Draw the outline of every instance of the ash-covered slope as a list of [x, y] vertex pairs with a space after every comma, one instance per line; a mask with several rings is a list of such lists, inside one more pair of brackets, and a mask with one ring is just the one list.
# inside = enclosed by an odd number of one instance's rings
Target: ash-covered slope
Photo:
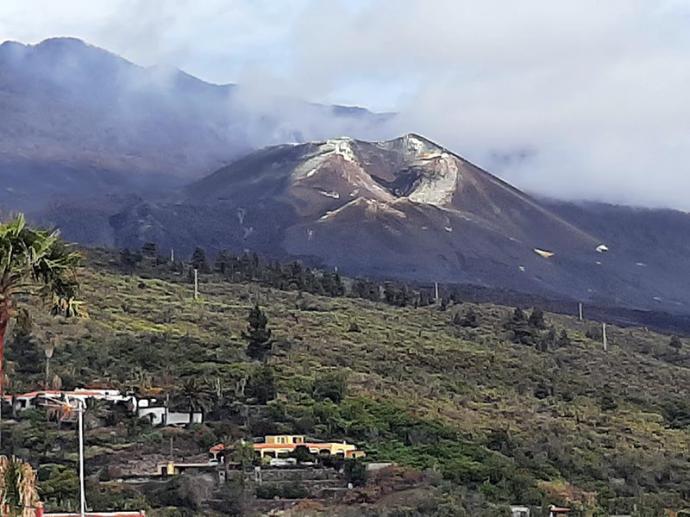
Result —
[[[373, 143], [344, 138], [303, 145], [274, 147], [251, 155], [192, 185], [187, 191], [187, 200], [195, 204], [228, 203], [250, 216], [256, 209], [252, 205], [281, 205], [293, 215], [285, 221], [290, 231], [284, 245], [290, 253], [323, 256], [332, 246], [321, 249], [323, 240], [333, 240], [334, 231], [373, 220], [378, 239], [398, 236], [396, 228], [402, 226], [407, 239], [415, 238], [400, 248], [408, 258], [419, 254], [421, 244], [428, 239], [436, 250], [445, 243], [456, 251], [442, 259], [452, 272], [468, 259], [497, 256], [500, 248], [504, 254], [512, 250], [515, 258], [532, 258], [535, 249], [577, 253], [593, 253], [600, 242], [594, 237], [579, 230], [528, 196], [452, 153], [419, 136], [410, 134], [387, 142]], [[357, 235], [342, 240], [347, 247], [356, 244]], [[361, 255], [365, 263], [374, 262]]]
[[174, 202], [139, 204], [112, 219], [117, 245], [134, 246], [150, 240], [187, 254], [198, 244], [212, 252], [225, 248], [236, 250], [250, 249], [273, 255], [311, 257], [325, 265], [336, 266], [350, 273], [431, 281], [471, 283], [608, 304], [676, 309], [689, 302], [682, 294], [659, 302], [664, 286], [637, 278], [631, 252], [610, 245], [597, 231], [585, 231], [569, 218], [425, 138], [411, 134], [390, 141], [369, 143], [344, 137], [316, 143], [270, 147], [251, 154], [189, 186]]

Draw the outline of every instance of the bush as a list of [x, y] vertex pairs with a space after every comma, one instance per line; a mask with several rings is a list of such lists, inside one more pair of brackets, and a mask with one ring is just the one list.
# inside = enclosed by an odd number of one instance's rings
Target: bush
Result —
[[312, 395], [315, 400], [322, 401], [328, 399], [337, 404], [341, 402], [345, 396], [346, 390], [346, 375], [342, 372], [327, 372], [317, 376], [313, 385]]
[[298, 463], [306, 463], [315, 461], [315, 456], [311, 453], [307, 447], [303, 445], [298, 445], [289, 455], [289, 456], [296, 459]]
[[361, 332], [361, 329], [359, 325], [355, 322], [351, 322], [348, 328], [348, 332], [354, 332], [358, 333]]
[[600, 407], [602, 411], [610, 411], [614, 410], [619, 406], [611, 394], [606, 393], [601, 397], [600, 402]]
[[263, 484], [256, 488], [256, 497], [259, 499], [273, 499], [277, 498], [292, 499], [301, 499], [307, 497], [308, 493], [304, 486], [295, 482], [296, 483], [291, 483], [281, 487], [277, 485]]
[[479, 319], [477, 314], [471, 306], [462, 316], [459, 312], [454, 315], [453, 322], [454, 325], [466, 328], [477, 328], [479, 325]]
[[366, 482], [367, 476], [366, 465], [361, 460], [355, 459], [346, 459], [344, 465], [344, 473], [348, 482], [353, 484], [353, 486], [363, 486]]
[[505, 323], [505, 329], [511, 332], [511, 338], [514, 343], [528, 345], [533, 345], [535, 337], [535, 329], [530, 326], [524, 313], [519, 307], [514, 310], [512, 317]]
[[679, 352], [682, 347], [682, 342], [679, 338], [679, 337], [675, 335], [671, 337], [669, 344], [670, 347], [676, 350], [676, 352]]
[[275, 398], [277, 391], [273, 369], [267, 365], [262, 365], [253, 370], [249, 378], [245, 391], [246, 395], [251, 398], [255, 398], [259, 404], [265, 404], [269, 401]]

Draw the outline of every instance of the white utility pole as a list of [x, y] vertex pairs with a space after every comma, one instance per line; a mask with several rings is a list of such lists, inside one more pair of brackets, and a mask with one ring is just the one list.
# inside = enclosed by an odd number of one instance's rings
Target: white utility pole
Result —
[[194, 299], [197, 300], [199, 295], [198, 290], [198, 269], [194, 268]]
[[439, 301], [439, 291], [438, 282], [436, 282], [434, 283], [435, 295], [435, 302], [438, 303]]
[[174, 250], [174, 248], [171, 248], [170, 253], [170, 262], [173, 263], [174, 263], [175, 259]]
[[602, 323], [602, 333], [603, 347], [604, 351], [607, 351], [608, 346], [607, 342], [606, 327], [606, 323]]
[[578, 305], [579, 321], [583, 321], [583, 306], [582, 302], [579, 302]]

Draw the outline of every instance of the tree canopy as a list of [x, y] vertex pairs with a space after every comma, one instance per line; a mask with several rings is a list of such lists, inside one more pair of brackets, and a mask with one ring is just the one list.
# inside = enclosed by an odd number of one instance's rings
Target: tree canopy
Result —
[[8, 325], [17, 312], [18, 296], [37, 296], [50, 301], [51, 314], [69, 317], [86, 315], [82, 305], [76, 299], [78, 288], [76, 269], [80, 263], [82, 257], [61, 240], [58, 231], [48, 231], [35, 229], [28, 226], [22, 214], [0, 226], [0, 392], [4, 377], [4, 340]]

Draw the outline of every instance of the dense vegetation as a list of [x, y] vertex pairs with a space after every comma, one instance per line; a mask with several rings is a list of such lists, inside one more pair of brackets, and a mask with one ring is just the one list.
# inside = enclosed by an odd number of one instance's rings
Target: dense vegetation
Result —
[[[690, 419], [688, 353], [682, 341], [636, 328], [608, 327], [608, 351], [603, 352], [599, 325], [535, 310], [463, 302], [455, 296], [431, 305], [431, 294], [398, 284], [352, 281], [292, 264], [265, 264], [249, 255], [225, 258], [211, 267], [199, 251], [192, 259], [200, 273], [200, 299], [193, 300], [189, 263], [166, 264], [152, 249], [116, 256], [103, 252], [90, 252], [90, 264], [79, 276], [91, 319], [76, 321], [55, 320], [39, 309], [21, 318], [8, 344], [11, 390], [18, 393], [47, 383], [68, 388], [98, 384], [136, 390], [170, 392], [180, 410], [204, 409], [208, 422], [182, 430], [158, 430], [126, 416], [109, 414], [97, 406], [90, 409], [88, 438], [89, 500], [94, 507], [174, 507], [196, 510], [199, 504], [182, 478], [173, 489], [136, 488], [108, 482], [131, 462], [156, 462], [166, 457], [173, 437], [175, 450], [187, 457], [203, 453], [213, 443], [278, 432], [304, 433], [319, 438], [346, 438], [366, 449], [369, 460], [393, 461], [425, 473], [424, 495], [403, 504], [411, 512], [456, 515], [498, 515], [507, 504], [566, 503], [591, 514], [630, 513], [636, 506], [639, 515], [661, 515], [662, 508], [681, 508], [690, 503]], [[40, 462], [39, 491], [55, 507], [74, 507], [74, 430], [46, 424], [45, 415], [33, 412], [8, 428], [2, 451]], [[46, 369], [46, 344], [55, 347]]]

